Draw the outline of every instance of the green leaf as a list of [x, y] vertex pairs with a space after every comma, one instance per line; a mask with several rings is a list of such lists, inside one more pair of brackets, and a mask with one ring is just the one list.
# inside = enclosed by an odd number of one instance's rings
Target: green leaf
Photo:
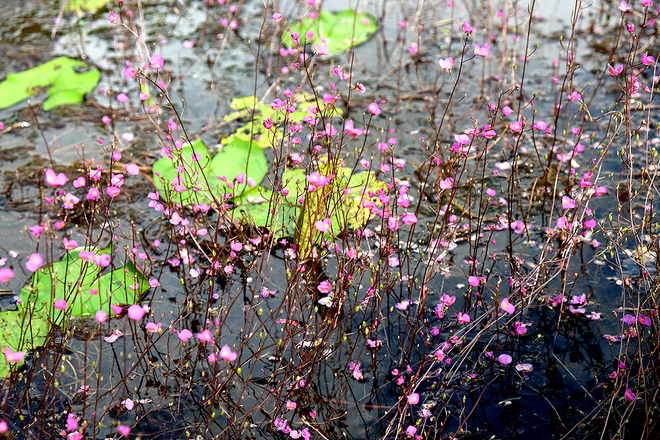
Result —
[[66, 5], [65, 10], [71, 11], [72, 10], [78, 11], [82, 10], [91, 11], [95, 11], [106, 6], [108, 0], [70, 0], [70, 2]]
[[[173, 192], [172, 196], [177, 203], [181, 203], [185, 206], [194, 203], [210, 203], [213, 199], [209, 193], [203, 189], [207, 187], [205, 180], [204, 172], [211, 160], [211, 154], [201, 139], [197, 139], [190, 145], [186, 145], [180, 150], [176, 150], [171, 154], [172, 158], [164, 157], [155, 162], [152, 169], [154, 184], [159, 191], [167, 191], [173, 188], [172, 183], [178, 181], [188, 189], [181, 192]], [[197, 191], [190, 189], [200, 187]], [[200, 160], [193, 160], [194, 156]]]
[[[14, 311], [0, 312], [0, 375], [7, 377], [10, 372], [3, 352], [8, 348], [14, 351], [28, 351], [43, 345], [50, 330], [55, 326], [63, 326], [69, 317], [84, 317], [93, 315], [100, 310], [110, 312], [111, 304], [134, 304], [149, 287], [147, 278], [129, 260], [125, 266], [102, 275], [103, 268], [80, 258], [82, 247], [67, 253], [65, 258], [35, 272], [29, 285], [23, 288], [19, 295], [18, 310]], [[56, 309], [53, 304], [57, 300], [65, 300], [67, 304], [65, 310]], [[110, 255], [111, 248], [96, 251], [96, 255]], [[98, 290], [97, 294], [91, 296], [91, 289]]]
[[84, 94], [91, 92], [100, 79], [100, 72], [95, 68], [78, 74], [74, 68], [88, 68], [86, 63], [65, 57], [60, 57], [35, 68], [21, 72], [7, 75], [7, 79], [0, 84], [0, 108], [8, 108], [22, 101], [38, 91], [49, 87], [48, 92], [49, 98], [44, 101], [43, 106], [44, 110], [49, 110], [57, 106], [77, 103], [82, 101]]
[[[24, 311], [20, 310], [18, 311], [10, 311], [0, 312], [0, 376], [5, 377], [9, 376], [9, 370], [4, 353], [7, 348], [14, 352], [21, 351], [27, 351], [42, 346], [46, 339], [50, 328], [48, 321], [39, 317], [32, 316]], [[25, 362], [17, 362], [17, 366], [21, 365]]]
[[[334, 14], [327, 12], [321, 11], [317, 19], [305, 18], [303, 20], [290, 26], [290, 32], [285, 32], [282, 39], [284, 44], [292, 47], [295, 46], [290, 33], [294, 32], [300, 34], [300, 43], [306, 41], [312, 45], [321, 43], [324, 37], [329, 50], [329, 55], [341, 54], [350, 48], [361, 44], [369, 40], [378, 30], [378, 26], [374, 17], [366, 12], [357, 14], [351, 8]], [[305, 40], [308, 31], [312, 31], [314, 35], [311, 40]]]
[[[233, 138], [231, 143], [224, 146], [211, 161], [206, 170], [206, 174], [209, 182], [213, 187], [217, 195], [221, 196], [226, 193], [232, 193], [237, 198], [242, 197], [244, 192], [248, 191], [247, 179], [251, 178], [259, 185], [266, 175], [268, 168], [268, 164], [263, 150], [255, 145], [251, 146], [249, 141], [238, 138]], [[246, 173], [244, 183], [240, 183], [234, 182], [237, 176], [242, 173]], [[233, 188], [229, 188], [225, 182], [218, 177], [226, 177], [226, 182], [233, 182]]]
[[[87, 262], [78, 257], [83, 249], [79, 248], [67, 254], [62, 261], [56, 262], [34, 273], [30, 284], [22, 289], [19, 295], [19, 306], [35, 317], [46, 319], [61, 327], [69, 316], [83, 317], [94, 315], [98, 310], [110, 311], [110, 304], [132, 304], [137, 302], [141, 294], [149, 288], [147, 279], [135, 267], [129, 260], [124, 267], [102, 275], [103, 268], [98, 267], [93, 261]], [[55, 309], [54, 304], [55, 300], [63, 300], [67, 302], [66, 310]], [[111, 253], [109, 248], [95, 252], [98, 255]], [[137, 283], [139, 287], [135, 290], [129, 287]], [[92, 289], [99, 291], [94, 295], [90, 294]]]

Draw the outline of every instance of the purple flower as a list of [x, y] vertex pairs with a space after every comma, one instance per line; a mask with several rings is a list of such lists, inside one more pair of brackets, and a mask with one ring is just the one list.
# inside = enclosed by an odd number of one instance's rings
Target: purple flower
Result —
[[619, 320], [630, 326], [632, 326], [636, 321], [636, 319], [634, 315], [629, 314], [625, 314], [622, 319]]
[[503, 365], [507, 365], [511, 363], [512, 362], [512, 358], [510, 355], [506, 354], [500, 354], [502, 355], [498, 356], [498, 362]]

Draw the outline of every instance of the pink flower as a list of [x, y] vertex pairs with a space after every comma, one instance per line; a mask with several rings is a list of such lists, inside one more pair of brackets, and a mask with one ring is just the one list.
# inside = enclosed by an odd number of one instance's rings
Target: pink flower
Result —
[[419, 403], [420, 398], [418, 393], [411, 393], [411, 394], [407, 396], [407, 400], [408, 404], [413, 405], [415, 405]]
[[130, 432], [130, 427], [121, 425], [118, 425], [117, 428], [118, 432], [123, 436], [127, 436]]
[[417, 218], [415, 214], [411, 213], [406, 213], [402, 215], [402, 220], [404, 224], [409, 225], [415, 224], [417, 222]]
[[375, 103], [371, 103], [368, 107], [369, 112], [373, 115], [376, 116], [380, 114], [381, 112], [378, 105], [374, 102]]
[[126, 173], [130, 175], [138, 175], [140, 171], [138, 165], [131, 163], [132, 164], [127, 164], [125, 168], [126, 169]]
[[145, 311], [143, 307], [139, 305], [135, 304], [132, 304], [128, 309], [128, 317], [133, 320], [137, 321], [141, 320], [144, 316], [145, 315]]
[[485, 57], [489, 55], [490, 44], [486, 44], [480, 47], [478, 44], [475, 44], [474, 50], [474, 54], [478, 56]]
[[454, 138], [457, 143], [461, 145], [469, 145], [470, 143], [470, 139], [468, 135], [464, 134], [454, 134]]
[[439, 182], [441, 183], [439, 183], [441, 189], [445, 190], [447, 189], [451, 189], [453, 186], [454, 182], [453, 178], [449, 177]]
[[597, 196], [603, 195], [607, 194], [608, 191], [606, 187], [602, 186], [594, 186], [594, 195]]
[[453, 60], [451, 57], [447, 57], [449, 58], [439, 60], [439, 64], [441, 68], [448, 72], [453, 68], [453, 64], [454, 64]]
[[316, 221], [315, 224], [316, 229], [321, 232], [324, 232], [329, 231], [332, 225], [331, 220], [330, 218], [327, 218], [322, 221]]
[[393, 216], [388, 218], [388, 229], [393, 230], [398, 230], [399, 228], [399, 222], [397, 217]]
[[184, 342], [191, 338], [193, 335], [191, 331], [187, 329], [183, 329], [182, 331], [178, 332], [178, 338], [183, 342]]
[[503, 112], [504, 116], [508, 116], [513, 113], [513, 111], [510, 107], [506, 106], [502, 109], [502, 114]]
[[547, 124], [543, 121], [538, 121], [533, 124], [532, 128], [538, 130], [546, 130], [547, 128]]
[[18, 351], [14, 352], [9, 348], [7, 348], [4, 353], [5, 355], [6, 361], [9, 363], [15, 363], [20, 362], [24, 360], [24, 354], [22, 351]]
[[33, 253], [28, 259], [28, 260], [25, 265], [28, 270], [32, 272], [36, 272], [43, 264], [43, 259], [41, 255], [37, 253]]
[[150, 322], [146, 324], [145, 329], [151, 333], [156, 333], [156, 332], [160, 333], [162, 329], [162, 324], [160, 323], [156, 323]]
[[511, 363], [512, 362], [512, 358], [510, 355], [506, 354], [500, 354], [502, 355], [498, 356], [498, 362], [503, 365], [507, 365]]
[[164, 65], [164, 60], [162, 56], [157, 54], [153, 54], [150, 59], [151, 67], [155, 70], [161, 69]]
[[511, 314], [515, 312], [515, 306], [510, 303], [507, 297], [503, 301], [502, 299], [501, 306], [502, 310], [503, 310], [508, 313]]
[[92, 201], [92, 200], [96, 200], [100, 197], [100, 193], [98, 189], [93, 187], [89, 189], [87, 195], [86, 194], [86, 199]]
[[564, 216], [560, 217], [559, 217], [556, 222], [556, 227], [559, 229], [566, 229], [570, 226], [569, 225], [567, 218]]
[[123, 103], [129, 100], [128, 96], [126, 94], [122, 93], [118, 94], [116, 99], [117, 99], [118, 102]]
[[13, 270], [9, 268], [4, 268], [0, 269], [0, 282], [5, 282], [12, 278], [14, 274]]
[[73, 185], [75, 188], [79, 188], [85, 186], [86, 182], [85, 178], [81, 176], [77, 179], [73, 181]]
[[417, 429], [415, 426], [411, 425], [409, 425], [406, 429], [406, 435], [410, 437], [414, 437], [417, 431]]
[[50, 185], [54, 187], [62, 186], [66, 184], [68, 179], [64, 173], [60, 173], [56, 175], [52, 169], [46, 169], [46, 182]]
[[470, 318], [469, 314], [464, 314], [460, 312], [459, 312], [457, 316], [458, 323], [459, 322], [464, 323], [468, 323], [470, 322]]
[[80, 202], [80, 199], [74, 195], [70, 193], [66, 193], [65, 200], [63, 204], [63, 208], [66, 209], [73, 209], [75, 205], [79, 202]]
[[114, 13], [109, 13], [108, 15], [108, 19], [110, 23], [114, 23], [117, 17]]
[[354, 128], [354, 124], [352, 120], [348, 120], [347, 122], [346, 120], [344, 131], [348, 134], [353, 137], [361, 135], [363, 131], [362, 129], [358, 129]]
[[108, 343], [114, 343], [118, 338], [122, 336], [122, 332], [119, 330], [115, 329], [111, 335], [107, 337], [104, 337], [104, 340]]
[[575, 200], [567, 196], [563, 196], [562, 199], [562, 208], [565, 209], [571, 209], [575, 208], [576, 204]]
[[465, 21], [462, 25], [464, 32], [469, 34], [473, 31], [473, 27], [469, 24], [471, 23]]
[[212, 335], [209, 329], [205, 329], [200, 333], [197, 334], [197, 337], [200, 341], [205, 342], [211, 342], [212, 340]]
[[629, 388], [625, 390], [624, 397], [629, 401], [634, 401], [636, 396], [634, 392], [630, 389]]
[[314, 47], [314, 52], [319, 55], [325, 55], [329, 53], [329, 49], [327, 45], [325, 44], [315, 44]]
[[54, 301], [54, 308], [60, 310], [65, 310], [67, 306], [67, 302], [66, 301], [61, 299], [58, 299]]
[[124, 69], [123, 74], [127, 79], [134, 79], [137, 73], [135, 69], [131, 67], [128, 67]]
[[646, 53], [642, 55], [642, 62], [644, 65], [649, 66], [653, 64], [654, 62], [654, 57], [652, 56], [650, 56]]
[[615, 68], [608, 64], [608, 69], [609, 73], [613, 76], [615, 76], [619, 75], [622, 71], [623, 70], [623, 66], [621, 65]]
[[626, 12], [630, 9], [626, 1], [624, 0], [622, 0], [618, 8], [621, 11], [625, 13]]
[[522, 124], [520, 121], [516, 121], [512, 123], [511, 123], [509, 127], [512, 131], [517, 133], [522, 131]]
[[276, 12], [272, 14], [272, 18], [274, 22], [278, 22], [282, 20], [283, 16], [281, 13]]
[[104, 322], [107, 319], [108, 315], [107, 313], [101, 310], [98, 310], [95, 315], [95, 319], [100, 323]]
[[479, 286], [480, 282], [479, 278], [475, 276], [470, 276], [469, 275], [468, 280], [469, 285], [474, 287]]
[[133, 399], [128, 398], [121, 402], [121, 404], [125, 406], [125, 407], [128, 411], [132, 411], [134, 408], [134, 401], [131, 400]]
[[228, 345], [224, 345], [221, 349], [220, 353], [220, 357], [226, 361], [228, 362], [232, 362], [236, 360], [237, 358], [237, 353], [232, 352], [230, 347]]
[[111, 186], [110, 186], [106, 188], [106, 192], [108, 196], [113, 197], [113, 198], [119, 194], [120, 194], [121, 190], [118, 188]]

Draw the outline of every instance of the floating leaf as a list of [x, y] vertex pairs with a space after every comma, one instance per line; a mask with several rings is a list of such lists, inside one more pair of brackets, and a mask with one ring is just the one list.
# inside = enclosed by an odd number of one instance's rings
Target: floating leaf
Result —
[[187, 188], [203, 188], [207, 186], [205, 180], [204, 171], [211, 160], [211, 154], [201, 139], [197, 139], [190, 145], [186, 145], [180, 150], [174, 151], [171, 156], [162, 158], [155, 162], [152, 170], [154, 183], [159, 191], [165, 191], [173, 188], [173, 182], [183, 185], [186, 189], [181, 192], [173, 192], [172, 198], [185, 206], [194, 203], [209, 203], [213, 200], [208, 192], [196, 191]]
[[[40, 317], [31, 316], [23, 310], [11, 311], [0, 312], [0, 376], [5, 377], [9, 376], [9, 371], [4, 352], [8, 348], [13, 352], [23, 351], [24, 352], [42, 346], [46, 340], [50, 327], [48, 321]], [[16, 362], [17, 366], [21, 366], [24, 362]]]
[[[141, 294], [149, 288], [147, 279], [136, 269], [132, 262], [128, 261], [125, 266], [102, 275], [103, 268], [98, 267], [93, 261], [85, 261], [78, 256], [83, 249], [79, 248], [69, 253], [62, 261], [56, 262], [34, 273], [30, 284], [22, 289], [19, 297], [21, 308], [29, 311], [33, 316], [47, 318], [57, 325], [62, 325], [66, 316], [84, 317], [93, 315], [100, 310], [109, 311], [111, 304], [132, 304], [137, 302]], [[56, 309], [53, 303], [57, 300], [66, 300], [66, 310]], [[97, 255], [110, 253], [110, 248], [96, 252]], [[92, 288], [98, 292], [92, 296]]]
[[0, 84], [0, 108], [8, 108], [22, 101], [42, 89], [48, 88], [48, 97], [43, 104], [44, 110], [49, 110], [57, 106], [77, 103], [82, 101], [84, 94], [91, 92], [100, 79], [100, 73], [96, 68], [80, 73], [76, 72], [77, 69], [89, 67], [83, 62], [64, 57], [59, 57], [38, 67], [22, 72], [7, 75], [7, 79]]
[[[322, 38], [325, 38], [329, 51], [328, 55], [341, 54], [350, 48], [361, 44], [369, 40], [378, 30], [375, 18], [367, 13], [356, 13], [351, 8], [334, 14], [327, 12], [321, 11], [317, 19], [306, 17], [301, 21], [290, 26], [290, 32], [285, 32], [282, 39], [284, 44], [291, 47], [295, 46], [290, 33], [294, 32], [299, 34], [301, 44], [305, 41], [313, 45], [321, 43]], [[311, 40], [305, 38], [308, 31], [312, 31], [314, 35]]]
[[68, 4], [66, 5], [65, 10], [71, 10], [78, 11], [82, 10], [91, 11], [95, 11], [104, 7], [105, 7], [109, 0], [70, 0]]
[[[283, 137], [283, 129], [284, 125], [278, 130], [276, 139], [273, 139], [274, 135], [273, 131], [266, 129], [263, 124], [264, 120], [271, 119], [275, 125], [284, 121], [285, 109], [272, 109], [269, 103], [258, 105], [258, 99], [254, 96], [238, 98], [232, 99], [229, 107], [237, 111], [227, 114], [224, 118], [225, 121], [245, 120], [251, 121], [236, 130], [236, 132], [226, 138], [222, 139], [223, 144], [230, 144], [236, 138], [249, 142], [251, 139], [253, 143], [262, 148], [266, 148], [270, 147], [274, 144], [279, 144]], [[287, 114], [290, 122], [301, 123], [308, 114], [307, 109], [310, 104], [316, 103], [316, 97], [299, 94], [294, 96], [295, 102], [295, 111]], [[339, 115], [343, 113], [341, 109], [334, 108], [334, 112]], [[254, 112], [254, 121], [250, 120], [252, 114]], [[322, 105], [323, 100], [318, 104]]]
[[[159, 159], [153, 166], [154, 182], [157, 188], [162, 191], [176, 190], [171, 194], [174, 199], [185, 206], [195, 203], [210, 203], [214, 201], [211, 190], [216, 198], [222, 200], [224, 195], [230, 193], [236, 195], [235, 203], [246, 203], [243, 192], [247, 193], [250, 189], [247, 184], [249, 177], [258, 185], [266, 175], [268, 165], [265, 155], [262, 149], [250, 146], [250, 142], [239, 138], [233, 138], [231, 142], [227, 144], [211, 159], [209, 151], [201, 140], [194, 141], [192, 147], [185, 147], [172, 153], [172, 158], [167, 157]], [[234, 182], [238, 175], [245, 173], [244, 183]], [[193, 152], [199, 157], [198, 161], [191, 160]], [[177, 191], [177, 185], [182, 185], [181, 192]]]
[[[4, 353], [7, 348], [14, 352], [21, 351], [25, 352], [44, 345], [49, 332], [55, 326], [64, 326], [65, 318], [91, 316], [101, 309], [109, 313], [111, 304], [132, 304], [137, 302], [142, 294], [149, 288], [148, 281], [129, 260], [123, 267], [102, 275], [103, 269], [91, 261], [85, 261], [79, 257], [84, 248], [79, 248], [67, 253], [65, 258], [35, 272], [29, 285], [23, 288], [19, 295], [18, 310], [14, 311], [0, 312], [0, 375], [7, 377], [9, 370]], [[55, 309], [55, 300], [66, 300], [66, 310]], [[96, 255], [110, 255], [110, 248], [96, 251]], [[91, 289], [98, 291], [95, 295], [91, 295]], [[23, 365], [21, 360], [17, 365]]]

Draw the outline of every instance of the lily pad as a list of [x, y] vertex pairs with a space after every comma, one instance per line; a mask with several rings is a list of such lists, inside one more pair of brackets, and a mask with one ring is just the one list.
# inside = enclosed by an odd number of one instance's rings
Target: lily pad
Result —
[[[224, 117], [224, 121], [247, 120], [251, 119], [251, 116], [254, 112], [254, 122], [251, 121], [236, 130], [236, 132], [226, 138], [222, 139], [223, 144], [229, 144], [236, 138], [249, 142], [251, 141], [261, 148], [266, 148], [270, 147], [274, 144], [279, 144], [283, 136], [283, 127], [278, 130], [276, 138], [273, 139], [274, 133], [264, 127], [263, 121], [271, 118], [274, 124], [281, 122], [284, 118], [284, 114], [283, 109], [272, 109], [269, 103], [258, 105], [259, 101], [255, 96], [247, 96], [249, 97], [233, 98], [229, 107], [237, 111], [228, 114]], [[301, 94], [294, 95], [296, 102], [294, 112], [287, 114], [290, 122], [297, 123], [301, 123], [308, 114], [307, 109], [309, 105], [315, 103], [316, 99], [312, 96], [308, 96]], [[332, 110], [339, 115], [343, 113], [341, 109], [336, 107]]]
[[[369, 40], [378, 30], [378, 26], [374, 17], [367, 13], [356, 13], [351, 8], [334, 14], [327, 12], [321, 11], [316, 19], [306, 17], [302, 21], [290, 26], [290, 32], [285, 32], [282, 39], [284, 44], [290, 46], [295, 46], [290, 33], [294, 32], [300, 35], [300, 42], [306, 41], [312, 44], [321, 44], [324, 38], [329, 51], [328, 55], [341, 54], [350, 48], [361, 44]], [[315, 35], [310, 39], [306, 39], [306, 35], [309, 30]]]
[[[39, 317], [31, 317], [29, 313], [21, 310], [17, 311], [10, 311], [0, 312], [0, 377], [7, 377], [9, 374], [9, 369], [4, 352], [8, 347], [12, 352], [27, 351], [44, 345], [50, 328], [48, 321]], [[15, 363], [22, 366], [23, 361]]]
[[[167, 157], [159, 159], [153, 166], [154, 182], [157, 188], [162, 191], [174, 190], [172, 197], [185, 206], [195, 203], [209, 203], [214, 201], [213, 193], [217, 199], [222, 200], [225, 194], [234, 194], [236, 203], [245, 202], [244, 195], [249, 191], [248, 182], [251, 178], [257, 186], [266, 175], [268, 164], [264, 153], [262, 149], [250, 146], [250, 142], [239, 138], [233, 138], [231, 142], [227, 144], [211, 159], [208, 150], [201, 140], [195, 141], [191, 147], [184, 147], [180, 152], [174, 152], [171, 158]], [[245, 174], [243, 182], [236, 180], [240, 174]], [[196, 153], [197, 161], [190, 159]]]
[[0, 108], [8, 108], [20, 102], [43, 89], [48, 89], [48, 97], [43, 104], [44, 111], [58, 106], [72, 104], [81, 102], [85, 93], [91, 92], [100, 79], [100, 73], [96, 68], [78, 73], [77, 70], [89, 68], [86, 63], [65, 57], [59, 57], [40, 66], [21, 72], [7, 75], [7, 79], [0, 84]]
[[109, 0], [70, 0], [68, 4], [66, 5], [65, 10], [69, 10], [78, 11], [82, 10], [91, 11], [95, 11], [104, 7], [105, 7]]
[[[141, 294], [149, 288], [147, 280], [129, 260], [124, 267], [102, 274], [103, 268], [99, 267], [92, 261], [85, 261], [79, 257], [83, 249], [79, 248], [67, 254], [64, 259], [34, 273], [30, 284], [22, 289], [19, 295], [21, 309], [27, 309], [33, 316], [47, 318], [56, 325], [62, 325], [66, 316], [86, 317], [94, 315], [98, 310], [110, 311], [110, 304], [132, 304], [137, 302]], [[60, 310], [53, 306], [56, 300], [66, 300], [66, 310]], [[97, 255], [110, 253], [110, 249], [97, 251]], [[98, 293], [92, 295], [92, 289]]]
[[[23, 288], [19, 295], [18, 310], [12, 311], [0, 312], [0, 376], [7, 377], [10, 371], [4, 353], [7, 348], [14, 352], [25, 352], [44, 345], [51, 330], [56, 326], [63, 326], [68, 317], [84, 317], [94, 315], [98, 310], [110, 311], [111, 304], [132, 304], [137, 302], [142, 294], [149, 288], [147, 280], [129, 260], [125, 266], [103, 274], [103, 268], [98, 266], [92, 261], [86, 261], [79, 257], [84, 248], [78, 248], [68, 253], [65, 258], [35, 272], [29, 285]], [[64, 310], [55, 307], [55, 300], [67, 301]], [[96, 255], [110, 255], [110, 248], [96, 251]], [[94, 295], [90, 294], [92, 288], [96, 291]], [[23, 360], [15, 364], [21, 365]]]

